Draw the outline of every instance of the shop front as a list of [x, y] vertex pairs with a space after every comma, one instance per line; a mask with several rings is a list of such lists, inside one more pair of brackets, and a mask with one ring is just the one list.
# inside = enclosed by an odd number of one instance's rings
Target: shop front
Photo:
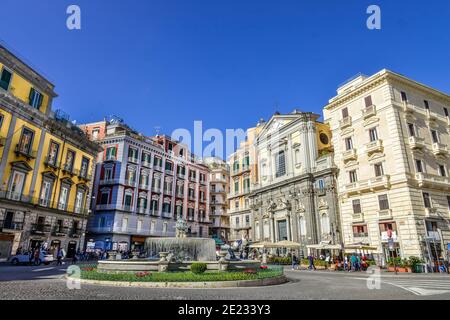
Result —
[[138, 236], [132, 236], [131, 239], [131, 251], [138, 251], [140, 252], [144, 250], [145, 242], [146, 241], [146, 237]]

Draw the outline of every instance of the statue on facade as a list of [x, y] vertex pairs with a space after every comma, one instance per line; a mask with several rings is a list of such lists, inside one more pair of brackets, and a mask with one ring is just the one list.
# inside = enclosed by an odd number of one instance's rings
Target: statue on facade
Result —
[[176, 238], [186, 238], [188, 229], [188, 226], [186, 220], [183, 218], [181, 212], [178, 216], [177, 221], [175, 226], [176, 232]]

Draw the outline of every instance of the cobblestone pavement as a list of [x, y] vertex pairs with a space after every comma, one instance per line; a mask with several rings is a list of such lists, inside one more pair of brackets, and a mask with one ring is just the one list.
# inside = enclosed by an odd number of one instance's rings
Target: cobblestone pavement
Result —
[[223, 289], [164, 289], [121, 287], [112, 287], [82, 284], [80, 290], [68, 290], [64, 277], [67, 266], [41, 266], [37, 267], [21, 266], [16, 267], [4, 265], [0, 267], [0, 299], [75, 299], [88, 300], [99, 299], [103, 300], [116, 299], [176, 299], [181, 300], [200, 299], [237, 299], [241, 300], [256, 299], [374, 299], [443, 299], [450, 300], [450, 275], [427, 275], [403, 274], [395, 275], [382, 273], [379, 282], [369, 281], [369, 286], [376, 289], [368, 289], [368, 273], [357, 273], [314, 271], [293, 271], [286, 269], [285, 273], [291, 282], [281, 285], [266, 287]]

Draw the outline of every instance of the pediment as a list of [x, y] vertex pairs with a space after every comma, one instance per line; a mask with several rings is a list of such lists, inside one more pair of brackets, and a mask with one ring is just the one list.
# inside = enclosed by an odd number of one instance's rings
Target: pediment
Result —
[[354, 129], [350, 127], [348, 128], [347, 128], [343, 130], [342, 130], [341, 134], [344, 138], [344, 136], [352, 135], [354, 133]]
[[379, 122], [379, 118], [377, 117], [373, 117], [365, 121], [363, 125], [366, 126], [370, 126], [375, 124]]
[[71, 179], [69, 178], [62, 178], [61, 181], [62, 184], [67, 184], [71, 186], [72, 185], [76, 183]]
[[379, 159], [384, 157], [385, 155], [385, 154], [381, 152], [377, 152], [373, 154], [368, 158], [369, 162], [376, 161], [374, 160], [379, 160]]
[[281, 130], [284, 127], [299, 118], [295, 115], [274, 115], [264, 126], [258, 135], [257, 139], [264, 139], [267, 135], [271, 135], [275, 134]]
[[12, 162], [11, 165], [14, 169], [21, 171], [23, 171], [28, 172], [33, 170], [33, 169], [27, 162], [23, 161], [14, 161], [16, 162]]
[[56, 180], [57, 178], [57, 176], [51, 171], [46, 171], [42, 173], [43, 177], [53, 180]]
[[353, 166], [358, 166], [359, 164], [359, 162], [355, 160], [351, 160], [353, 161], [349, 161], [343, 166], [346, 168], [355, 167]]

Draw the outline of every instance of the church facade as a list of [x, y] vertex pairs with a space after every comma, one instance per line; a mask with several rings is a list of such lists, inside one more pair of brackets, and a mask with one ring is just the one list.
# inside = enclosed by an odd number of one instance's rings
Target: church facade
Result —
[[283, 115], [276, 113], [269, 121], [264, 124], [254, 142], [257, 156], [257, 182], [252, 187], [251, 198], [252, 226], [252, 239], [257, 242], [262, 241], [278, 242], [284, 240], [299, 242], [302, 246], [302, 253], [307, 254], [306, 246], [324, 242], [330, 244], [341, 244], [340, 221], [335, 184], [336, 168], [333, 162], [331, 142], [331, 134], [328, 126], [318, 121], [319, 115], [311, 113], [305, 113], [296, 110], [290, 114]]

